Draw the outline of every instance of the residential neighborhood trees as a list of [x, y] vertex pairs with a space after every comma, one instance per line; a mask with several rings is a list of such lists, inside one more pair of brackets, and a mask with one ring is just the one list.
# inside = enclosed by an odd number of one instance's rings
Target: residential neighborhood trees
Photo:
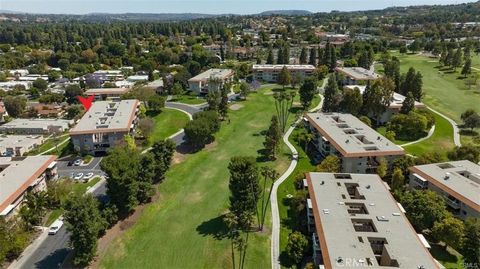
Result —
[[300, 99], [304, 111], [307, 111], [310, 106], [315, 95], [317, 86], [316, 85], [317, 82], [315, 78], [309, 77], [304, 81], [299, 90]]

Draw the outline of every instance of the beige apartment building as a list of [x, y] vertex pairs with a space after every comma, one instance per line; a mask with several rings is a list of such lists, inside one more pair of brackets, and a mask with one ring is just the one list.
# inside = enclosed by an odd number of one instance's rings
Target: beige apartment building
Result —
[[213, 90], [219, 90], [227, 83], [232, 82], [235, 74], [232, 69], [210, 69], [188, 80], [190, 90], [198, 94], [205, 94]]
[[381, 77], [380, 75], [376, 73], [372, 70], [370, 70], [360, 67], [338, 67], [335, 69], [337, 73], [342, 74], [343, 74], [344, 78], [343, 82], [342, 80], [343, 85], [351, 85], [364, 84], [369, 81], [373, 81]]
[[313, 259], [318, 268], [330, 269], [357, 268], [383, 268], [424, 269], [443, 268], [429, 253], [429, 244], [421, 234], [417, 234], [405, 216], [403, 208], [394, 200], [386, 185], [378, 175], [356, 174], [308, 173], [306, 179], [309, 196], [307, 202], [308, 206], [307, 217], [312, 225]]
[[290, 73], [291, 77], [299, 77], [302, 79], [314, 74], [315, 68], [313, 65], [286, 65], [278, 64], [280, 65], [262, 64], [254, 64], [252, 68], [254, 79], [265, 82], [276, 83], [278, 80], [278, 75], [285, 66]]
[[44, 141], [44, 137], [41, 135], [0, 135], [0, 156], [6, 156], [10, 157], [15, 156], [22, 156], [26, 153], [41, 145]]
[[431, 190], [441, 195], [444, 199], [451, 212], [458, 218], [465, 219], [471, 217], [476, 218], [480, 218], [480, 165], [474, 163], [466, 160], [455, 161], [414, 166], [410, 168], [409, 184], [411, 188], [418, 189], [426, 189]]
[[70, 136], [73, 144], [76, 151], [86, 152], [92, 154], [106, 153], [108, 149], [117, 145], [123, 141], [125, 135], [134, 133], [138, 118], [140, 101], [136, 100], [122, 100], [120, 101], [100, 101], [94, 102], [88, 111], [84, 115], [75, 127], [70, 130]]

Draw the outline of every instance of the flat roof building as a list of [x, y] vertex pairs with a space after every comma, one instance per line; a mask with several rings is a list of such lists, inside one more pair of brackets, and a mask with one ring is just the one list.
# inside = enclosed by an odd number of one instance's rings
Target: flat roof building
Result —
[[18, 118], [11, 121], [0, 126], [0, 132], [10, 134], [44, 134], [61, 133], [66, 131], [70, 126], [73, 122], [72, 120], [54, 119], [22, 119]]
[[446, 204], [457, 217], [464, 219], [471, 217], [480, 218], [480, 165], [474, 163], [466, 160], [455, 161], [414, 166], [410, 168], [410, 177], [409, 186], [415, 189], [428, 189], [436, 192], [442, 196], [445, 200]]
[[88, 111], [84, 115], [75, 127], [70, 130], [70, 134], [74, 147], [78, 151], [84, 151], [92, 153], [106, 152], [108, 148], [112, 147], [121, 142], [126, 134], [134, 133], [138, 117], [139, 106], [140, 104], [138, 100], [123, 100], [119, 101], [100, 101], [94, 102]]
[[252, 68], [253, 73], [256, 80], [268, 82], [278, 82], [278, 75], [285, 66], [292, 77], [300, 76], [302, 79], [310, 75], [312, 75], [315, 70], [315, 66], [311, 65], [287, 65], [279, 64], [275, 65], [267, 64], [254, 64]]
[[234, 73], [233, 69], [210, 69], [188, 80], [190, 90], [197, 93], [207, 93], [212, 90], [218, 90], [222, 88], [224, 84], [233, 81]]
[[123, 87], [125, 88], [95, 88], [89, 89], [84, 93], [88, 96], [94, 95], [96, 100], [118, 99], [124, 94], [130, 91], [130, 88], [129, 88]]
[[376, 73], [372, 70], [370, 70], [360, 67], [337, 67], [335, 70], [339, 73], [344, 75], [346, 79], [342, 82], [346, 85], [352, 85], [357, 84], [360, 82], [370, 81], [375, 80], [381, 77], [380, 75]]
[[304, 118], [308, 122], [308, 126], [315, 136], [314, 143], [319, 154], [323, 157], [330, 155], [334, 155], [340, 158], [343, 172], [354, 173], [375, 173], [379, 164], [380, 158], [384, 158], [389, 164], [395, 159], [405, 154], [403, 149], [380, 134], [351, 114], [341, 113], [307, 113]]
[[34, 191], [46, 189], [46, 181], [57, 178], [56, 163], [56, 156], [52, 155], [42, 155], [38, 156], [18, 157], [11, 158], [9, 157], [0, 157], [0, 216], [9, 216], [14, 215], [19, 208], [27, 191], [33, 190]]
[[44, 139], [43, 135], [0, 135], [0, 156], [22, 156], [26, 153], [38, 146], [39, 146], [43, 143]]
[[323, 265], [325, 269], [340, 268], [358, 268], [362, 267], [375, 268], [401, 268], [405, 269], [432, 268], [440, 268], [438, 262], [433, 258], [420, 238], [404, 214], [401, 206], [394, 200], [387, 187], [378, 175], [353, 174], [315, 173], [307, 173], [307, 181], [309, 197], [308, 203], [308, 216], [314, 227], [313, 239], [314, 259], [317, 265]]

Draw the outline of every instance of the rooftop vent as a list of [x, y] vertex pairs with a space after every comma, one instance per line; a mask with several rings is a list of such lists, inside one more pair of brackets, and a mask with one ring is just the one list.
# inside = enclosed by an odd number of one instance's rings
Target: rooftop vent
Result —
[[446, 172], [444, 178], [444, 180], [446, 180], [450, 179], [450, 173], [448, 172]]

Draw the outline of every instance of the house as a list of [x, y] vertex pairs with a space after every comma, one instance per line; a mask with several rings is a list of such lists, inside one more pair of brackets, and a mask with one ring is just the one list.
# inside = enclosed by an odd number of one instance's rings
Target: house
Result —
[[31, 88], [31, 82], [21, 81], [8, 81], [4, 82], [0, 82], [0, 89], [2, 89], [6, 91], [8, 91], [18, 87], [23, 87], [27, 90]]
[[[389, 121], [393, 115], [397, 114], [399, 113], [404, 101], [405, 101], [406, 97], [398, 93], [394, 92], [389, 106], [387, 108], [379, 118], [379, 123], [385, 123]], [[348, 85], [344, 87], [346, 88], [353, 89], [358, 88], [361, 94], [363, 95], [365, 91], [366, 87], [365, 85]], [[414, 103], [414, 107], [417, 109], [422, 109], [427, 107], [423, 104], [423, 103], [416, 101]], [[367, 115], [370, 116], [374, 116], [372, 115]]]
[[57, 169], [56, 156], [52, 155], [42, 155], [38, 156], [18, 157], [0, 157], [0, 217], [9, 217], [15, 215], [19, 210], [25, 195], [29, 191], [36, 191], [45, 190], [47, 186], [46, 181], [57, 179]]
[[343, 82], [342, 80], [343, 85], [349, 85], [366, 84], [366, 82], [376, 80], [380, 78], [380, 75], [371, 70], [366, 69], [361, 67], [338, 67], [334, 69], [336, 70], [336, 72], [343, 75], [344, 77]]
[[140, 102], [137, 100], [119, 100], [115, 101], [100, 101], [94, 102], [90, 108], [83, 116], [75, 127], [70, 130], [70, 137], [76, 151], [81, 151], [93, 154], [100, 154], [104, 153], [110, 148], [122, 143], [125, 135], [134, 133], [138, 118]]
[[314, 261], [318, 268], [332, 269], [349, 268], [375, 268], [423, 269], [443, 268], [431, 255], [428, 249], [429, 245], [422, 235], [416, 233], [406, 216], [402, 206], [396, 202], [390, 193], [387, 186], [378, 175], [358, 174], [306, 173], [306, 179], [309, 197], [307, 201], [307, 221], [312, 232], [312, 244]]
[[[156, 92], [160, 94], [163, 93], [164, 87], [164, 82], [162, 78], [158, 79], [150, 82], [145, 86], [152, 89]], [[169, 75], [167, 75], [166, 78], [168, 81], [170, 78], [173, 84], [173, 76]]]
[[44, 137], [41, 135], [0, 135], [0, 156], [23, 156], [23, 155], [36, 147], [41, 145], [44, 141]]
[[302, 79], [313, 74], [316, 68], [312, 65], [281, 65], [259, 64], [254, 64], [252, 68], [253, 74], [254, 79], [257, 80], [266, 82], [275, 83], [278, 81], [278, 75], [285, 66], [290, 73], [291, 77], [296, 77], [300, 76]]
[[441, 195], [445, 200], [446, 204], [454, 215], [464, 220], [469, 217], [480, 218], [480, 165], [474, 163], [467, 160], [455, 161], [414, 166], [410, 168], [409, 186], [414, 189], [431, 190]]
[[94, 89], [89, 89], [84, 93], [88, 96], [94, 95], [95, 96], [95, 100], [104, 100], [111, 99], [120, 100], [120, 97], [124, 94], [130, 91], [130, 88], [92, 88]]
[[385, 160], [389, 166], [395, 159], [404, 155], [404, 150], [380, 134], [351, 114], [341, 113], [307, 113], [305, 116], [306, 126], [314, 135], [313, 143], [317, 152], [317, 158], [321, 159], [330, 155], [335, 155], [340, 159], [342, 172], [349, 173], [376, 173], [377, 169], [380, 164], [381, 159]]
[[29, 106], [34, 109], [36, 112], [38, 117], [45, 118], [56, 118], [61, 117], [64, 113], [64, 111], [61, 105], [57, 104], [50, 104], [36, 103]]
[[210, 69], [188, 80], [190, 90], [194, 92], [199, 94], [203, 93], [207, 93], [212, 90], [218, 90], [222, 88], [225, 83], [233, 82], [234, 72], [232, 69]]
[[22, 119], [18, 118], [11, 121], [0, 126], [0, 133], [13, 134], [45, 134], [62, 133], [69, 129], [70, 125], [73, 124], [73, 120], [53, 119]]
[[38, 79], [42, 79], [46, 81], [48, 81], [48, 75], [28, 74], [30, 75], [22, 76], [18, 77], [17, 79], [18, 81], [33, 82]]

